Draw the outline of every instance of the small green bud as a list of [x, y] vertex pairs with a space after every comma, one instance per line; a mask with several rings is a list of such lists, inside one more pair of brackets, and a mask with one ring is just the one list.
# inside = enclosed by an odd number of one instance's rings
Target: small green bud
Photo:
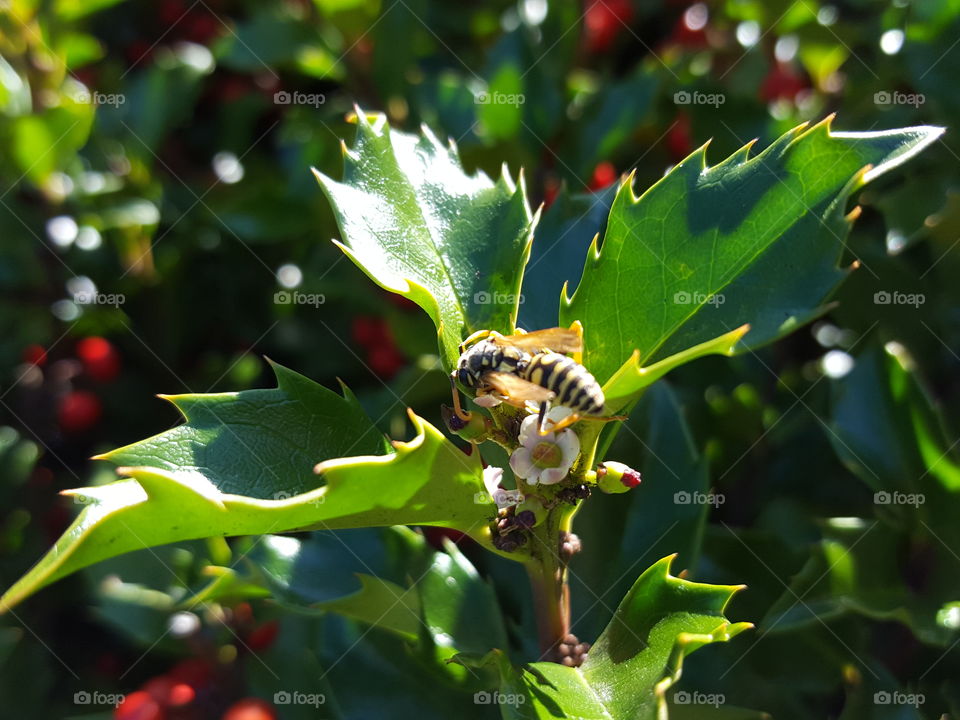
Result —
[[601, 464], [597, 469], [596, 474], [598, 486], [602, 492], [610, 494], [623, 493], [639, 485], [641, 481], [641, 476], [639, 472], [621, 463], [613, 461], [609, 461]]
[[445, 405], [441, 405], [441, 415], [448, 430], [452, 433], [472, 443], [479, 443], [487, 439], [489, 432], [488, 421], [485, 416], [477, 412], [470, 413], [470, 419], [465, 421], [456, 414], [453, 409]]

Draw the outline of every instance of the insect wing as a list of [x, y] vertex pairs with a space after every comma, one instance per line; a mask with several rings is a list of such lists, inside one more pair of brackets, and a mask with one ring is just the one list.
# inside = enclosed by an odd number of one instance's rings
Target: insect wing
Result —
[[515, 402], [521, 404], [525, 402], [545, 402], [551, 400], [555, 397], [555, 393], [543, 387], [523, 379], [513, 374], [496, 371], [490, 371], [483, 375], [483, 382], [511, 401], [511, 405]]
[[495, 340], [498, 344], [509, 345], [527, 352], [538, 352], [544, 349], [548, 349], [560, 353], [574, 353], [582, 351], [582, 339], [579, 333], [569, 328], [556, 327], [525, 333], [521, 333], [505, 336], [496, 337]]

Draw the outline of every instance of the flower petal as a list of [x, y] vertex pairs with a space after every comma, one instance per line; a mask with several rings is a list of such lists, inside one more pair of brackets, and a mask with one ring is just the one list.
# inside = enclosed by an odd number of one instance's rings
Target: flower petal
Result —
[[520, 445], [528, 448], [537, 443], [541, 438], [538, 431], [537, 425], [538, 417], [535, 415], [529, 415], [522, 421], [518, 437]]
[[525, 447], [519, 447], [513, 453], [510, 458], [510, 466], [516, 476], [523, 478], [529, 478], [534, 475], [538, 470], [534, 465], [530, 450]]
[[539, 477], [539, 483], [546, 485], [551, 485], [559, 482], [566, 476], [570, 466], [566, 467], [549, 468], [541, 471]]
[[560, 467], [564, 467], [569, 470], [580, 451], [580, 444], [578, 436], [571, 430], [567, 429], [560, 432], [556, 439], [556, 443], [560, 448], [562, 452], [562, 459]]
[[489, 466], [483, 469], [483, 481], [488, 494], [492, 497], [499, 488], [502, 480], [503, 473], [503, 469], [493, 466]]

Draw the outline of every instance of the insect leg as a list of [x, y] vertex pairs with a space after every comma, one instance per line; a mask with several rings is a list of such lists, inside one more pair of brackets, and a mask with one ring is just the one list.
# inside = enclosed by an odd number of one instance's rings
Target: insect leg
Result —
[[546, 430], [547, 410], [548, 402], [541, 402], [539, 407], [538, 416], [538, 427], [540, 435], [546, 435], [548, 431]]
[[541, 427], [540, 435], [543, 435], [549, 432], [558, 432], [572, 425], [581, 419], [581, 415], [577, 413], [572, 413], [559, 421], [551, 425], [547, 431]]
[[450, 376], [451, 389], [452, 393], [453, 407], [456, 416], [465, 422], [469, 422], [473, 414], [463, 410], [460, 400], [460, 394], [455, 384], [453, 376]]

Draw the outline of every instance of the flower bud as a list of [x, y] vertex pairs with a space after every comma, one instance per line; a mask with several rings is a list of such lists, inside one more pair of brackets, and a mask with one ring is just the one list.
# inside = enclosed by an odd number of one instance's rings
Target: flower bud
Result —
[[612, 494], [625, 492], [639, 485], [641, 481], [641, 476], [639, 472], [622, 463], [611, 461], [607, 461], [598, 466], [596, 473], [598, 487], [603, 492]]
[[466, 421], [461, 418], [449, 407], [441, 404], [441, 415], [447, 428], [450, 432], [459, 436], [463, 439], [473, 443], [480, 443], [488, 437], [487, 419], [481, 414], [476, 412], [470, 413], [470, 419]]

